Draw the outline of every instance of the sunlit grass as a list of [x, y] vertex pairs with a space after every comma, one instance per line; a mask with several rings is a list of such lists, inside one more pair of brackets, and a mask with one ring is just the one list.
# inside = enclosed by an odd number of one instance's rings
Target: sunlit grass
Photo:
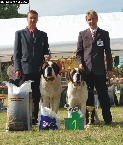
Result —
[[[98, 114], [101, 121], [100, 125], [95, 125], [87, 130], [72, 130], [72, 131], [64, 129], [64, 118], [68, 117], [67, 116], [67, 110], [63, 108], [60, 108], [58, 114], [58, 115], [60, 119], [60, 130], [58, 130], [52, 131], [54, 130], [46, 131], [40, 131], [38, 130], [38, 126], [34, 126], [32, 127], [32, 131], [12, 132], [5, 132], [5, 127], [7, 116], [6, 112], [1, 112], [0, 115], [0, 145], [123, 145], [123, 107], [121, 106], [117, 106], [115, 107], [111, 107], [111, 110], [113, 118], [113, 123], [111, 127], [109, 126], [105, 126], [104, 123], [101, 113], [101, 108], [97, 109]], [[5, 102], [5, 106], [7, 101], [7, 99]]]

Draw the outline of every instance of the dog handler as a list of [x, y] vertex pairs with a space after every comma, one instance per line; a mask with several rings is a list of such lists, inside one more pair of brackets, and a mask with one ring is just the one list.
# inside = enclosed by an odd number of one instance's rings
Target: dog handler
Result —
[[[98, 20], [98, 16], [96, 12], [93, 10], [91, 10], [86, 13], [86, 21], [88, 24], [90, 28], [87, 29], [83, 31], [79, 32], [76, 55], [77, 61], [79, 65], [79, 68], [85, 70], [86, 76], [85, 80], [88, 87], [89, 87], [88, 94], [88, 99], [86, 105], [89, 106], [94, 106], [94, 87], [95, 87], [98, 94], [98, 96], [102, 110], [103, 120], [104, 118], [105, 125], [111, 125], [112, 121], [112, 116], [110, 110], [110, 100], [108, 94], [108, 89], [106, 83], [106, 70], [109, 77], [110, 79], [112, 76], [112, 58], [110, 46], [110, 40], [108, 31], [103, 30], [98, 27], [97, 24]], [[105, 52], [107, 63], [107, 68], [105, 68], [104, 57], [104, 52]], [[93, 111], [92, 116], [92, 123], [94, 123], [94, 112], [96, 111]], [[88, 124], [88, 112], [85, 114], [87, 115], [86, 118]]]
[[27, 14], [27, 19], [28, 25], [26, 28], [15, 32], [15, 36], [14, 53], [14, 59], [15, 61], [14, 66], [16, 75], [19, 80], [20, 78], [20, 85], [24, 83], [26, 81], [30, 80], [34, 81], [31, 84], [32, 91], [32, 95], [34, 106], [33, 118], [32, 123], [34, 125], [36, 125], [38, 117], [39, 106], [40, 96], [40, 92], [39, 88], [40, 82], [41, 71], [40, 69], [44, 59], [48, 59], [49, 55], [48, 47], [49, 48], [47, 33], [44, 32], [37, 29], [36, 24], [38, 20], [38, 13], [34, 10], [30, 10]]

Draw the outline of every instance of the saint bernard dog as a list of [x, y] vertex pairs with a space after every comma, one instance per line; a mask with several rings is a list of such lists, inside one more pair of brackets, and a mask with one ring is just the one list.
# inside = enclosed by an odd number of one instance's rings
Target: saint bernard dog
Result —
[[[66, 77], [69, 80], [67, 92], [68, 99], [68, 103], [72, 108], [79, 107], [81, 108], [81, 112], [83, 117], [84, 123], [84, 127], [86, 124], [86, 102], [88, 98], [88, 89], [85, 81], [83, 80], [85, 76], [84, 73], [84, 71], [83, 71], [78, 68], [75, 68], [73, 69], [69, 72], [68, 73]], [[97, 114], [96, 109], [95, 110], [95, 123], [99, 123], [100, 122]], [[70, 119], [71, 115], [71, 114], [68, 110], [68, 116]]]
[[56, 113], [58, 112], [60, 99], [61, 95], [62, 88], [61, 85], [61, 76], [59, 74], [60, 68], [55, 62], [47, 61], [49, 62], [45, 62], [42, 67], [42, 71], [40, 83], [40, 90], [43, 101], [43, 106], [46, 107], [50, 108]]
[[[68, 99], [68, 103], [72, 108], [76, 107], [80, 107], [81, 108], [81, 112], [84, 120], [84, 124], [86, 124], [85, 115], [86, 117], [86, 102], [88, 97], [88, 93], [87, 86], [85, 82], [86, 81], [83, 81], [84, 74], [83, 71], [78, 68], [75, 68], [73, 69], [69, 72], [68, 73], [66, 77], [69, 80], [67, 92]], [[68, 112], [68, 116], [70, 119], [71, 115], [70, 112]]]

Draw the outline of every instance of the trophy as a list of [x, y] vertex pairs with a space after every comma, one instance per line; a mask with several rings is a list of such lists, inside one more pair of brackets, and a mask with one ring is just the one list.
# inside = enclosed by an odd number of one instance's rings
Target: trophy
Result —
[[72, 69], [70, 67], [70, 66], [72, 62], [72, 60], [69, 56], [67, 60], [66, 58], [66, 62], [68, 65], [68, 70]]
[[61, 66], [62, 64], [61, 75], [62, 76], [61, 83], [62, 85], [66, 85], [66, 81], [65, 72], [65, 61], [66, 63], [65, 57], [64, 59], [62, 55], [62, 58], [60, 60]]
[[112, 53], [112, 57], [113, 69], [115, 68], [115, 64], [114, 66], [115, 62], [114, 61], [115, 57], [114, 53]]
[[50, 58], [50, 61], [55, 62], [57, 63], [58, 61], [58, 59], [56, 55], [54, 58]]
[[88, 125], [91, 125], [91, 121], [92, 117], [91, 119], [92, 111], [94, 110], [94, 106], [86, 106], [87, 110], [88, 110], [89, 118], [88, 117], [89, 121]]
[[65, 70], [65, 65], [64, 67], [65, 61], [65, 60], [62, 55], [62, 59], [61, 57], [60, 61], [62, 65], [62, 70]]

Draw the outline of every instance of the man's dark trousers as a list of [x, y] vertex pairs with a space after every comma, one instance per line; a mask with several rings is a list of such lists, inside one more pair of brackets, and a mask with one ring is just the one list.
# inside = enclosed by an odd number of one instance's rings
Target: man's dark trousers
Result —
[[[110, 104], [110, 99], [108, 95], [108, 89], [106, 83], [106, 76], [104, 75], [96, 75], [91, 71], [88, 75], [87, 73], [85, 80], [88, 87], [88, 99], [86, 103], [86, 106], [95, 106], [94, 103], [95, 102], [94, 99], [94, 87], [95, 87], [97, 92], [99, 101], [102, 109], [102, 115], [105, 122], [111, 122], [112, 120], [112, 116], [110, 110], [111, 105]], [[92, 113], [92, 123], [94, 123], [94, 121], [95, 109]], [[86, 113], [86, 118], [88, 124], [88, 110]]]
[[25, 74], [21, 76], [23, 77], [22, 78], [20, 82], [20, 85], [24, 83], [26, 81], [30, 80], [34, 81], [31, 83], [32, 95], [34, 106], [34, 110], [33, 115], [36, 120], [38, 119], [39, 104], [41, 94], [40, 93], [40, 88], [39, 90], [40, 83], [40, 79], [41, 75], [39, 74]]

